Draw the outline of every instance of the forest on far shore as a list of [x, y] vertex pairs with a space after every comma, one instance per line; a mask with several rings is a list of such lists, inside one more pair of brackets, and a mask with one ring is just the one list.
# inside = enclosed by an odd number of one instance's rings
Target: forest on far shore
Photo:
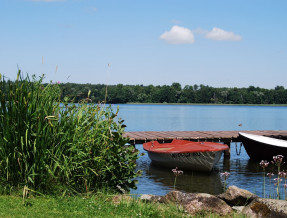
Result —
[[[115, 104], [120, 103], [190, 103], [239, 104], [287, 104], [287, 90], [282, 86], [277, 86], [273, 89], [267, 89], [258, 87], [250, 86], [247, 88], [225, 88], [227, 87], [217, 88], [205, 85], [187, 85], [183, 87], [178, 83], [175, 82], [170, 85], [157, 85], [159, 86], [150, 85], [146, 86], [142, 85], [126, 85], [120, 84], [116, 85], [94, 84], [61, 83], [60, 85], [62, 92], [62, 97], [67, 96], [73, 101], [77, 102], [87, 97], [90, 90], [90, 98], [94, 103], [103, 102], [106, 98], [106, 102]], [[106, 94], [106, 88], [107, 90], [107, 97]]]

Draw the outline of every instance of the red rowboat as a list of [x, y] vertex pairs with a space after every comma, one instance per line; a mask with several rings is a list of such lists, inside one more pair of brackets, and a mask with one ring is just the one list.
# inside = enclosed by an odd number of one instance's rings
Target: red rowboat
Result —
[[197, 171], [211, 171], [215, 164], [219, 161], [224, 150], [230, 149], [227, 145], [218, 143], [210, 142], [196, 142], [181, 140], [174, 139], [171, 143], [166, 143], [160, 144], [159, 142], [155, 141], [148, 142], [143, 144], [143, 148], [148, 152], [149, 157], [153, 163], [166, 167], [173, 168], [177, 167], [180, 169], [185, 169]]

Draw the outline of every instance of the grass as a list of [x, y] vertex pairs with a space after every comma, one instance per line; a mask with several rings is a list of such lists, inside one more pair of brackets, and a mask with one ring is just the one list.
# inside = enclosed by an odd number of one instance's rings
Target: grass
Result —
[[[65, 198], [47, 196], [43, 197], [31, 197], [25, 200], [24, 205], [22, 197], [14, 195], [6, 196], [0, 196], [0, 217], [78, 217], [175, 217], [191, 217], [190, 215], [185, 212], [183, 208], [178, 207], [174, 204], [145, 203], [133, 198], [128, 198], [118, 201], [114, 201], [112, 195], [102, 194], [96, 194], [89, 197], [85, 196], [63, 197]], [[192, 217], [221, 217], [219, 215], [215, 214], [203, 212]], [[244, 217], [243, 215], [234, 213], [225, 217]]]
[[81, 196], [60, 198], [54, 197], [40, 197], [27, 199], [24, 205], [21, 197], [11, 196], [0, 196], [0, 217], [26, 217], [30, 216], [37, 217], [181, 217], [185, 215], [183, 211], [178, 211], [175, 205], [169, 205], [169, 206], [157, 204], [149, 204], [141, 203], [136, 200], [124, 200], [117, 203], [113, 202], [112, 197], [103, 195], [95, 195], [91, 197], [79, 197]]

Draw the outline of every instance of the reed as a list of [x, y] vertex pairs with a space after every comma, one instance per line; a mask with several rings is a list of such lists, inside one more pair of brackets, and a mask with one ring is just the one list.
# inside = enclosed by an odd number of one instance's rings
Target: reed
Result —
[[8, 193], [15, 189], [26, 187], [30, 190], [45, 192], [77, 193], [82, 192], [92, 192], [104, 187], [127, 190], [135, 187], [135, 178], [139, 172], [135, 172], [135, 162], [138, 157], [138, 152], [134, 147], [125, 145], [129, 140], [122, 136], [125, 126], [122, 119], [117, 118], [118, 110], [114, 112], [111, 106], [92, 104], [88, 97], [78, 104], [68, 103], [69, 99], [65, 98], [64, 102], [60, 102], [61, 91], [58, 84], [49, 84], [45, 86], [42, 84], [43, 76], [38, 80], [33, 76], [31, 81], [29, 76], [23, 77], [20, 70], [15, 81], [6, 81], [0, 74], [0, 184], [1, 192]]
[[124, 127], [123, 120], [114, 121], [118, 114], [118, 110], [114, 113], [111, 106], [88, 104], [85, 99], [77, 105], [65, 103], [65, 107], [60, 113], [61, 121], [58, 123], [59, 127], [59, 138], [58, 145], [50, 154], [54, 162], [53, 175], [58, 175], [62, 185], [65, 184], [70, 191], [85, 192], [95, 191], [106, 186], [113, 189], [124, 190], [135, 187], [136, 180], [132, 180], [137, 176], [139, 172], [135, 172], [136, 160], [138, 157], [138, 151], [132, 146], [127, 146], [128, 139], [123, 137]]
[[56, 87], [49, 85], [45, 87], [41, 86], [42, 78], [36, 82], [34, 76], [32, 82], [28, 76], [23, 78], [19, 70], [16, 81], [5, 81], [5, 77], [1, 78], [0, 87], [0, 151], [0, 174], [1, 188], [9, 188], [26, 185], [31, 186], [38, 189], [47, 183], [48, 177], [48, 168], [51, 163], [47, 158], [47, 152], [55, 142], [55, 137], [50, 137], [56, 134], [55, 129], [52, 125], [52, 121], [57, 113], [58, 107], [57, 102], [60, 90]]

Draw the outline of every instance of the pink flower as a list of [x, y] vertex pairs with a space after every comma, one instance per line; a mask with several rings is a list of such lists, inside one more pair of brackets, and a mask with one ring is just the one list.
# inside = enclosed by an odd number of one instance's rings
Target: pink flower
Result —
[[268, 167], [269, 164], [270, 163], [265, 160], [263, 160], [260, 162], [260, 166], [264, 169]]
[[231, 175], [229, 174], [231, 173], [225, 172], [220, 174], [222, 178], [226, 179], [225, 180]]
[[282, 155], [276, 155], [278, 156], [273, 156], [273, 161], [271, 161], [273, 164], [277, 166], [280, 166], [285, 163], [282, 163], [283, 159], [284, 156]]
[[284, 178], [286, 179], [287, 177], [287, 173], [285, 171], [281, 171], [278, 173], [279, 177]]
[[274, 185], [277, 186], [279, 185], [282, 180], [282, 179], [275, 178], [274, 181], [275, 182]]
[[178, 167], [174, 168], [176, 169], [172, 169], [172, 171], [176, 177], [179, 176], [183, 174], [183, 171], [182, 170], [178, 170]]

